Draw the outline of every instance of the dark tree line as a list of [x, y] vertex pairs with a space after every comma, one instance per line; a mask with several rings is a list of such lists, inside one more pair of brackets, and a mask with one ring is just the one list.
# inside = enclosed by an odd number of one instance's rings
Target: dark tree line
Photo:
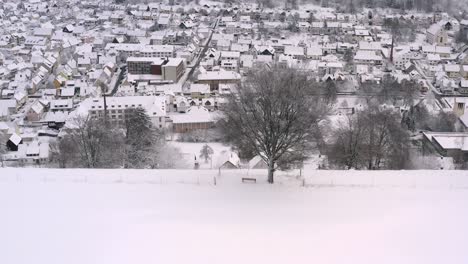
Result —
[[442, 11], [456, 13], [462, 10], [467, 10], [466, 2], [454, 0], [384, 0], [312, 0], [312, 1], [323, 6], [334, 7], [347, 12], [352, 13], [362, 10], [362, 8], [391, 8], [401, 10], [415, 10], [427, 12]]
[[434, 114], [429, 112], [426, 106], [422, 103], [416, 105], [411, 107], [407, 112], [403, 113], [402, 123], [406, 126], [407, 129], [413, 132], [417, 131], [421, 131], [448, 132], [457, 132], [458, 130], [457, 126], [458, 118], [456, 114], [452, 112], [447, 112], [441, 111]]
[[459, 43], [468, 44], [468, 30], [464, 29], [461, 27], [457, 33], [455, 39], [457, 43]]
[[404, 106], [411, 106], [414, 104], [414, 100], [417, 99], [420, 92], [420, 85], [413, 81], [403, 80], [399, 82], [390, 75], [385, 75], [380, 83], [376, 83], [372, 82], [368, 83], [362, 83], [358, 91], [358, 94], [367, 98], [368, 98], [368, 101], [375, 101], [381, 104], [387, 103], [388, 104], [395, 105], [400, 102]]
[[414, 42], [416, 39], [416, 35], [417, 25], [412, 22], [413, 21], [407, 20], [401, 20], [397, 18], [388, 18], [384, 20], [383, 27], [387, 29], [393, 37], [395, 42]]

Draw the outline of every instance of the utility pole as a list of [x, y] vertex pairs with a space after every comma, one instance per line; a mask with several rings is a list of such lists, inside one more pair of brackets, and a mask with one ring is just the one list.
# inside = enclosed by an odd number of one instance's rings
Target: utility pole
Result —
[[102, 96], [103, 94], [104, 112], [104, 122], [106, 126], [108, 122], [107, 113], [107, 108], [106, 93], [105, 84], [104, 84], [100, 82], [99, 87], [100, 85]]
[[390, 53], [390, 61], [393, 65], [394, 55], [394, 36], [392, 36], [391, 50]]

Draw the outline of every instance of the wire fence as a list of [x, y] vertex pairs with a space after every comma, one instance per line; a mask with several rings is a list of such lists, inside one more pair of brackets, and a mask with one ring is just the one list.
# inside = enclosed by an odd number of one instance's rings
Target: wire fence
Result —
[[[5, 168], [0, 170], [0, 183], [10, 182], [73, 183], [100, 184], [189, 184], [194, 185], [217, 186], [240, 184], [267, 184], [267, 170], [260, 169], [256, 170], [238, 169], [210, 170], [140, 170], [106, 169], [33, 169]], [[349, 187], [374, 188], [387, 187], [418, 188], [445, 188], [468, 189], [468, 171], [387, 171], [360, 171], [294, 170], [292, 171], [275, 173], [275, 185], [303, 187]]]

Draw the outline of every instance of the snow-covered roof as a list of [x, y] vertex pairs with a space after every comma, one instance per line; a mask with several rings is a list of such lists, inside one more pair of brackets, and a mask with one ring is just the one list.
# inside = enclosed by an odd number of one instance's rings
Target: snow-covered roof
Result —
[[172, 115], [170, 116], [173, 121], [174, 124], [193, 123], [206, 123], [213, 122], [214, 120], [213, 116], [205, 107], [201, 106], [192, 106], [183, 114], [178, 114]]
[[468, 151], [468, 133], [466, 132], [425, 132], [424, 134], [430, 141], [434, 141], [438, 143], [442, 148], [447, 150], [452, 149], [458, 149], [464, 151]]
[[2, 116], [6, 116], [8, 115], [10, 110], [12, 109], [16, 109], [17, 101], [13, 99], [8, 99], [10, 100], [0, 100], [0, 117]]
[[200, 73], [197, 78], [198, 78], [199, 81], [208, 80], [240, 80], [241, 77], [239, 73], [232, 71], [208, 71], [204, 73]]
[[382, 60], [382, 56], [381, 55], [377, 55], [374, 51], [362, 50], [358, 50], [354, 58], [356, 60]]
[[15, 145], [19, 145], [22, 140], [22, 139], [18, 134], [14, 133], [13, 133], [9, 139], [9, 141], [13, 143]]
[[448, 72], [460, 72], [460, 65], [456, 64], [448, 64], [446, 65], [445, 66], [445, 71]]
[[428, 28], [427, 31], [429, 33], [433, 35], [437, 35], [437, 34], [441, 29], [442, 31], [442, 26], [439, 24], [434, 24]]

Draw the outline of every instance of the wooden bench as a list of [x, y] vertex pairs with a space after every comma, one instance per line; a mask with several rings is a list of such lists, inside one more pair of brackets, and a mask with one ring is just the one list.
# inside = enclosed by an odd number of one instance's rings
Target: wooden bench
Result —
[[256, 183], [256, 179], [255, 178], [251, 178], [243, 177], [242, 180], [243, 184], [245, 182], [249, 182]]

